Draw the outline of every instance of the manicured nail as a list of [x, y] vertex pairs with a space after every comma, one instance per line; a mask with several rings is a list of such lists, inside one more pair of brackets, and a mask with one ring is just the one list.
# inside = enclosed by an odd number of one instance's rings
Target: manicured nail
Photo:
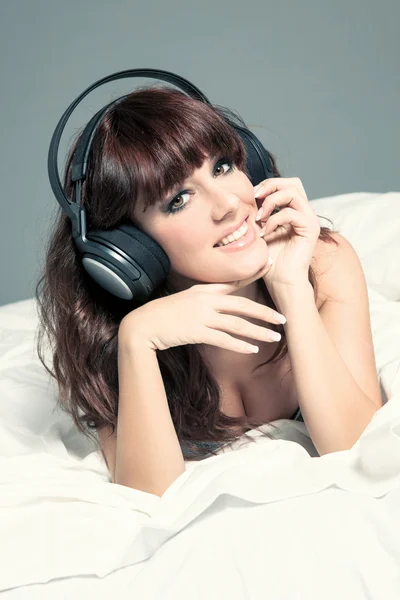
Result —
[[252, 345], [249, 344], [247, 347], [248, 347], [248, 351], [254, 353], [258, 353], [259, 351], [259, 347]]
[[275, 262], [274, 261], [272, 257], [269, 257], [268, 260], [267, 264], [270, 265], [271, 265]]
[[263, 228], [260, 233], [260, 237], [262, 237], [263, 236], [265, 232]]
[[262, 212], [262, 208], [260, 208], [257, 213], [255, 220], [256, 221], [258, 221], [261, 217]]
[[258, 185], [254, 187], [254, 195], [256, 198], [259, 192], [259, 185]]

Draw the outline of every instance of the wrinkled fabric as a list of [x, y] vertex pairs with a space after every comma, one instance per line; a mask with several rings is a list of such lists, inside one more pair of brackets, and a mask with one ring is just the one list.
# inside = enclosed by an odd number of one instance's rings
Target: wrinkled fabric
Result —
[[56, 406], [57, 391], [34, 353], [34, 336], [37, 324], [34, 299], [0, 307], [0, 591], [6, 600], [67, 598], [170, 599], [251, 599], [398, 600], [400, 596], [400, 307], [400, 278], [397, 274], [400, 238], [396, 213], [400, 206], [400, 194], [355, 194], [315, 201], [316, 212], [332, 219], [358, 252], [367, 277], [376, 365], [385, 402], [352, 449], [319, 457], [303, 422], [282, 419], [262, 428], [273, 436], [272, 440], [253, 430], [240, 440], [221, 448], [218, 453], [199, 462], [187, 460], [185, 472], [160, 497], [112, 483], [100, 447], [78, 433], [70, 418]]

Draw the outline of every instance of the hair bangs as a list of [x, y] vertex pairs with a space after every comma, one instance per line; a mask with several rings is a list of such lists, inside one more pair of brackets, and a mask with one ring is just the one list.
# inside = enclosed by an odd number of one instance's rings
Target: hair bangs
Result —
[[201, 167], [206, 159], [226, 158], [233, 161], [238, 169], [245, 170], [246, 154], [243, 142], [231, 124], [218, 108], [192, 98], [177, 90], [152, 88], [146, 88], [141, 90], [137, 90], [115, 105], [108, 115], [109, 128], [113, 138], [118, 140], [120, 160], [125, 172], [125, 177], [130, 181], [131, 199], [132, 205], [140, 204], [144, 210], [162, 201], [172, 190], [181, 185], [196, 169]]

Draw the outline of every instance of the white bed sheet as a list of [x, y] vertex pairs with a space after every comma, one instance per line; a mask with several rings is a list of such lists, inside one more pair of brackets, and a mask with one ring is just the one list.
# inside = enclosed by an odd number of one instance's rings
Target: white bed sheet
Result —
[[252, 432], [257, 443], [238, 443], [199, 463], [187, 461], [186, 470], [161, 497], [113, 484], [100, 451], [77, 431], [69, 417], [55, 408], [55, 387], [36, 357], [34, 343], [37, 320], [33, 298], [0, 307], [0, 590], [7, 599], [110, 597], [158, 599], [180, 598], [283, 599], [338, 598], [399, 600], [400, 594], [400, 302], [400, 202], [400, 192], [386, 194], [351, 193], [312, 201], [315, 211], [332, 219], [335, 227], [349, 239], [360, 256], [368, 284], [373, 335], [377, 366], [385, 402], [352, 450], [317, 457], [304, 424], [280, 419], [277, 439], [271, 441]]

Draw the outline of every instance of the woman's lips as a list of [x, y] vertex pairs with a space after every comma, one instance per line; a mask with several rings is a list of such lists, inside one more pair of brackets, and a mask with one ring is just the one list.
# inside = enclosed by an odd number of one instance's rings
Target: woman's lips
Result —
[[[230, 237], [228, 236], [233, 234], [228, 234], [229, 235], [224, 236], [215, 244], [214, 245], [213, 247], [219, 247], [219, 244], [223, 241], [221, 240], [228, 237]], [[246, 217], [243, 221], [234, 231], [236, 231], [240, 229], [244, 224], [246, 222], [247, 222], [248, 217]]]
[[215, 248], [223, 252], [232, 252], [247, 248], [249, 246], [256, 240], [256, 231], [252, 224], [249, 220], [249, 216], [245, 220], [248, 225], [248, 229], [245, 235], [236, 240], [235, 241], [223, 246], [215, 246]]

